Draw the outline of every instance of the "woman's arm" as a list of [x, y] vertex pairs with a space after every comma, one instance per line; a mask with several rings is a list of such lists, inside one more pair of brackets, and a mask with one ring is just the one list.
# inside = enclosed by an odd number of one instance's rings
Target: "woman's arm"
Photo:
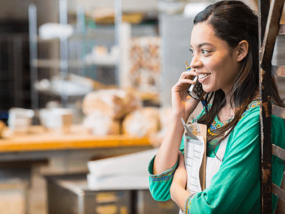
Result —
[[187, 200], [189, 196], [192, 196], [192, 193], [190, 193], [186, 190], [185, 189], [187, 182], [187, 172], [184, 163], [184, 157], [180, 152], [179, 157], [179, 164], [177, 169], [174, 175], [173, 181], [170, 190], [171, 198], [179, 207], [183, 212], [185, 212], [185, 208], [186, 198]]
[[184, 130], [183, 126], [181, 122], [181, 117], [186, 121], [198, 104], [200, 102], [188, 96], [187, 89], [195, 82], [191, 80], [193, 76], [198, 75], [192, 71], [188, 71], [182, 73], [178, 82], [173, 86], [171, 91], [172, 95], [172, 114], [171, 114], [168, 122], [167, 133], [157, 154], [150, 162], [148, 170], [150, 174], [149, 179], [150, 190], [151, 194], [155, 200], [160, 201], [165, 201], [170, 199], [170, 187], [172, 183], [174, 173], [177, 167], [177, 161], [179, 149], [180, 149], [181, 141]]
[[196, 83], [190, 79], [198, 74], [192, 71], [188, 71], [182, 73], [180, 78], [178, 82], [173, 86], [171, 91], [172, 101], [172, 113], [169, 120], [166, 134], [154, 161], [153, 174], [159, 174], [174, 166], [177, 160], [179, 150], [182, 137], [184, 130], [183, 126], [181, 122], [181, 118], [183, 118], [185, 122], [198, 105], [199, 101], [189, 97], [187, 90], [191, 84]]
[[[178, 165], [178, 153], [175, 160], [176, 161], [174, 165], [166, 170], [159, 174], [155, 174], [153, 173], [154, 165], [154, 161], [156, 157], [155, 157], [150, 161], [148, 169], [150, 175], [149, 178], [149, 188], [152, 195], [155, 200], [160, 201], [166, 201], [170, 199], [171, 199], [170, 190], [171, 184], [172, 186], [173, 176], [177, 169]], [[183, 137], [181, 141], [179, 144], [180, 146], [179, 150], [183, 155], [184, 143]], [[205, 107], [197, 117], [198, 118], [205, 113]], [[185, 179], [186, 177], [188, 175], [185, 175]]]
[[178, 206], [184, 213], [185, 211], [185, 206], [186, 200], [191, 194], [180, 185], [177, 185], [179, 184], [173, 182], [172, 186], [171, 187], [171, 198]]
[[166, 136], [165, 136], [163, 141], [157, 154], [154, 162], [153, 171], [154, 174], [159, 174], [174, 166], [177, 161], [178, 154], [184, 130], [181, 120], [182, 119], [177, 116], [172, 114], [170, 117], [167, 129]]

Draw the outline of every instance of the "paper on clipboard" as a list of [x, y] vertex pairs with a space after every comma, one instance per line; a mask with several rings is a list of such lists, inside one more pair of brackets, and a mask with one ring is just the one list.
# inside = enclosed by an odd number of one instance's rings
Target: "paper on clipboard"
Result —
[[184, 120], [181, 118], [182, 123], [184, 127], [185, 133], [188, 137], [198, 140], [199, 140], [196, 135], [195, 135], [191, 132], [193, 131], [191, 127], [187, 126]]
[[184, 155], [185, 165], [187, 173], [187, 190], [190, 192], [200, 192], [205, 189], [206, 179], [206, 145], [207, 129], [206, 125], [201, 124], [197, 124], [199, 127], [200, 132], [196, 135], [192, 134], [192, 129], [186, 125], [184, 121], [182, 121], [185, 130], [184, 137]]

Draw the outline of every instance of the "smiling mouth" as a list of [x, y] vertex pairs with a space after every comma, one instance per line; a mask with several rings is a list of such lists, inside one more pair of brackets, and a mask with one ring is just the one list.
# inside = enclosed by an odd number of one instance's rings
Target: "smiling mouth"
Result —
[[209, 73], [207, 74], [202, 74], [198, 75], [199, 79], [203, 79], [211, 74]]

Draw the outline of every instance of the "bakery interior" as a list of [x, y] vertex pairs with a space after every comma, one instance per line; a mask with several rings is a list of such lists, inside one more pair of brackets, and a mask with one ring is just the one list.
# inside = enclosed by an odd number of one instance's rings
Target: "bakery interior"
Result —
[[[179, 209], [173, 201], [159, 202], [153, 200], [148, 189], [148, 163], [156, 153], [166, 132], [167, 120], [171, 112], [171, 88], [185, 69], [185, 61], [190, 63], [192, 57], [189, 48], [190, 35], [195, 15], [216, 0], [201, 1], [197, 0], [47, 0], [11, 0], [0, 2], [0, 173], [0, 214], [163, 214], [178, 213]], [[272, 64], [285, 65], [285, 37], [279, 36], [275, 45]], [[285, 78], [276, 77], [281, 98], [285, 98]], [[257, 0], [242, 0], [254, 10], [258, 10]], [[276, 213], [285, 213], [285, 204], [280, 201]], [[200, 104], [188, 121], [192, 120], [203, 109]], [[281, 22], [285, 23], [284, 14]]]

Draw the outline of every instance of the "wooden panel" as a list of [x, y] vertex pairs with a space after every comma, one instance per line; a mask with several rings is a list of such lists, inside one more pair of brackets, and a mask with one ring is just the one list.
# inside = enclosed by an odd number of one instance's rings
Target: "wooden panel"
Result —
[[285, 202], [285, 191], [281, 189], [281, 188], [277, 186], [273, 183], [272, 184], [272, 193], [278, 197], [280, 199]]
[[279, 30], [279, 35], [285, 35], [285, 24], [281, 24]]
[[276, 156], [285, 161], [285, 150], [273, 144], [272, 145], [272, 154]]
[[282, 11], [284, 3], [284, 0], [272, 0], [270, 6], [266, 27], [262, 44], [261, 57], [260, 61], [262, 65], [266, 67], [271, 65], [271, 63], [274, 47], [276, 41], [276, 37], [279, 33], [281, 14], [282, 16]]
[[285, 119], [285, 108], [280, 107], [276, 106], [272, 106], [272, 111], [273, 115], [274, 115], [281, 118]]

